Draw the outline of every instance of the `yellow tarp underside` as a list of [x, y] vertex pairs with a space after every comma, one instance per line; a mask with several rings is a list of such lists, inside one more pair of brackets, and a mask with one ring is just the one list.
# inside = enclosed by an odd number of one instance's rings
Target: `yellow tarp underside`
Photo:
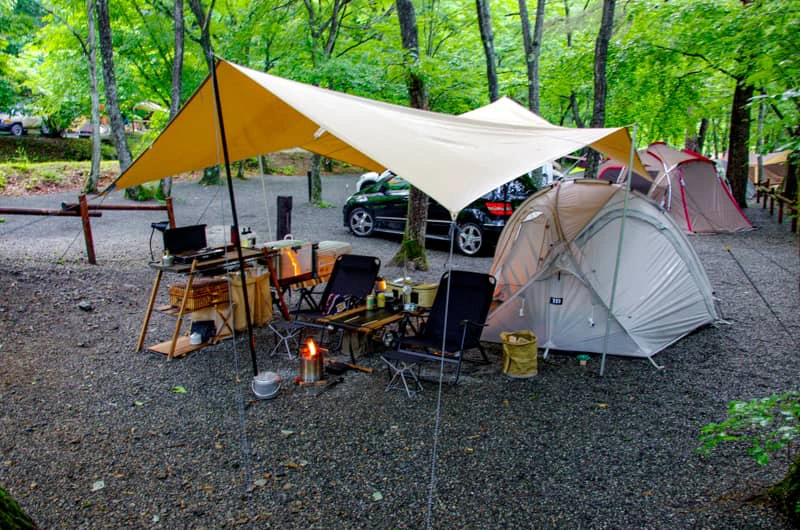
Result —
[[[509, 100], [501, 104], [508, 115], [526, 113], [534, 119], [502, 118], [490, 111], [485, 117], [454, 116], [403, 107], [340, 93], [284, 79], [219, 60], [216, 69], [229, 158], [233, 161], [290, 148], [297, 147], [377, 172], [389, 167], [439, 202], [453, 214], [488, 191], [548, 161], [568, 154], [588, 145], [627, 165], [632, 142], [625, 128], [569, 129], [552, 125]], [[222, 163], [223, 157], [212, 84], [209, 77], [156, 140], [115, 182], [114, 187], [120, 189]], [[636, 169], [642, 165], [635, 157]]]

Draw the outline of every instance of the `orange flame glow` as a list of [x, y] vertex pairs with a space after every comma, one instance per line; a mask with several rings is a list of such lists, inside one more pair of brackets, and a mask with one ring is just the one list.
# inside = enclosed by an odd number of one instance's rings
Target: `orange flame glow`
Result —
[[307, 340], [305, 352], [307, 355], [303, 357], [309, 359], [316, 357], [318, 352], [317, 347], [313, 339], [311, 337]]

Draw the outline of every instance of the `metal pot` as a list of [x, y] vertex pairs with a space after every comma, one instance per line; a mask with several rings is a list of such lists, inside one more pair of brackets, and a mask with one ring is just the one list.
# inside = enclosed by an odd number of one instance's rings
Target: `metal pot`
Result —
[[315, 347], [312, 349], [307, 346], [301, 348], [300, 361], [300, 376], [303, 382], [316, 382], [322, 380], [323, 370], [323, 352], [319, 349]]
[[252, 378], [251, 385], [251, 390], [258, 399], [270, 399], [276, 397], [279, 391], [281, 383], [281, 378], [276, 372], [262, 372]]

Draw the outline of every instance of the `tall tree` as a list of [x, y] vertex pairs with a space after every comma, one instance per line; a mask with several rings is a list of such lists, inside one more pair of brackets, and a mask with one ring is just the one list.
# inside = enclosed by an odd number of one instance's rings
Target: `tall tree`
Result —
[[99, 94], [97, 79], [97, 51], [95, 29], [95, 0], [87, 0], [87, 16], [88, 28], [87, 49], [91, 100], [92, 148], [90, 172], [85, 187], [85, 191], [90, 193], [97, 192], [99, 182], [101, 150]]
[[100, 113], [99, 92], [97, 74], [97, 45], [96, 41], [95, 0], [86, 0], [87, 28], [87, 37], [85, 41], [82, 34], [58, 13], [45, 6], [41, 6], [44, 10], [66, 27], [73, 37], [78, 41], [83, 56], [87, 63], [89, 76], [90, 94], [90, 122], [92, 127], [91, 140], [92, 145], [91, 154], [90, 171], [84, 186], [84, 192], [93, 193], [98, 191], [100, 172], [101, 151], [100, 124]]
[[751, 123], [750, 103], [754, 93], [754, 87], [743, 80], [737, 79], [731, 109], [728, 160], [726, 175], [731, 185], [731, 192], [740, 207], [746, 207], [746, 184], [749, 173], [749, 139]]
[[[600, 28], [596, 42], [594, 60], [594, 99], [591, 126], [597, 128], [603, 127], [605, 123], [605, 110], [607, 90], [607, 84], [606, 73], [609, 44], [613, 29], [613, 21], [615, 5], [615, 0], [603, 0], [603, 8]], [[585, 174], [586, 178], [596, 178], [600, 157], [599, 153], [593, 150], [589, 150]]]
[[[336, 45], [342, 21], [346, 14], [346, 9], [350, 0], [333, 0], [329, 5], [330, 11], [323, 17], [321, 4], [316, 5], [310, 0], [303, 0], [308, 17], [308, 24], [311, 41], [311, 58], [312, 66], [315, 72], [319, 71], [331, 57]], [[321, 175], [322, 157], [315, 153], [312, 158], [311, 169], [311, 202], [319, 205], [322, 201], [322, 188]], [[329, 82], [327, 88], [334, 88]], [[317, 80], [314, 84], [319, 85]]]
[[494, 37], [488, 0], [476, 0], [477, 15], [482, 42], [486, 59], [487, 80], [488, 84], [490, 101], [496, 101], [499, 97], [499, 92], [497, 74], [495, 49], [494, 48]]
[[[569, 98], [569, 106], [572, 110], [573, 121], [577, 127], [583, 127], [583, 121], [580, 114], [577, 95], [575, 88], [571, 86]], [[572, 31], [570, 26], [571, 22], [570, 19], [569, 0], [564, 0], [564, 5], [565, 21], [567, 29], [566, 34], [566, 45], [568, 49], [572, 48]]]
[[[174, 0], [173, 8], [174, 30], [174, 50], [172, 68], [172, 76], [170, 104], [170, 120], [176, 116], [180, 108], [181, 103], [182, 81], [185, 35], [183, 4], [183, 0]], [[171, 194], [172, 180], [172, 175], [161, 180], [161, 195], [168, 198]]]
[[527, 0], [518, 0], [519, 7], [523, 40], [523, 47], [525, 51], [526, 62], [528, 81], [528, 105], [530, 110], [538, 114], [540, 113], [539, 78], [539, 65], [541, 53], [541, 43], [543, 35], [544, 21], [545, 0], [537, 0], [536, 21], [535, 19], [533, 35], [531, 35], [530, 24], [527, 5]]
[[[106, 98], [106, 110], [108, 114], [111, 126], [111, 133], [120, 166], [120, 171], [124, 171], [132, 163], [132, 157], [127, 142], [122, 115], [120, 111], [116, 77], [114, 66], [114, 60], [108, 0], [97, 0], [97, 9], [98, 29], [102, 62], [102, 68]], [[137, 198], [140, 194], [140, 186], [126, 189], [125, 195], [130, 198]]]
[[[421, 66], [416, 15], [412, 0], [395, 0], [401, 34], [402, 46], [405, 51], [406, 63], [406, 83], [411, 107], [422, 109], [428, 109], [427, 91], [421, 72]], [[425, 251], [425, 242], [427, 218], [428, 198], [426, 194], [414, 186], [410, 186], [406, 225], [401, 247], [392, 261], [397, 264], [409, 264], [420, 270], [427, 270], [428, 266]]]
[[[197, 24], [200, 30], [199, 36], [192, 38], [200, 43], [204, 59], [207, 64], [209, 74], [215, 67], [215, 61], [213, 55], [210, 26], [215, 4], [215, 0], [211, 0], [208, 9], [204, 9], [202, 0], [189, 0], [189, 6], [195, 18]], [[220, 176], [220, 168], [218, 164], [204, 169], [203, 175], [199, 182], [202, 185], [219, 185], [221, 181]]]

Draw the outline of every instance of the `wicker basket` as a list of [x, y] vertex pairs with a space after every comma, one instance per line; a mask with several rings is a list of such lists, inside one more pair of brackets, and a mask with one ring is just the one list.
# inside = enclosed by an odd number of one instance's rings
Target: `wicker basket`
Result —
[[[191, 289], [187, 298], [185, 310], [192, 311], [219, 303], [223, 303], [229, 301], [228, 282], [224, 279], [212, 278], [206, 279], [198, 279], [193, 281]], [[186, 283], [172, 285], [169, 289], [170, 299], [170, 304], [174, 306], [179, 307], [183, 299]]]

